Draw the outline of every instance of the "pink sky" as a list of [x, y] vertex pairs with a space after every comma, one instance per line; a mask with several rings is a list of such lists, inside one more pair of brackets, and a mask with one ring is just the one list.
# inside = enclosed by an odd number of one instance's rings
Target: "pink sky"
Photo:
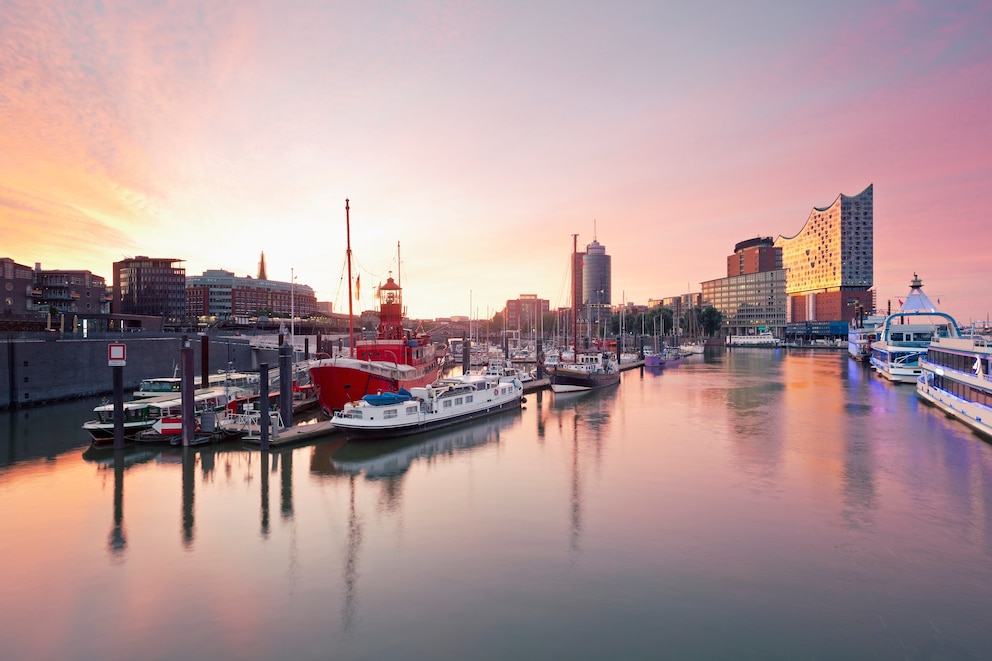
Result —
[[344, 198], [351, 198], [352, 248], [363, 286], [362, 308], [372, 306], [370, 284], [386, 279], [400, 242], [405, 299], [411, 316], [490, 315], [521, 293], [568, 305], [568, 264], [572, 232], [583, 246], [596, 236], [613, 258], [613, 303], [677, 295], [726, 274], [726, 257], [740, 239], [797, 234], [812, 209], [875, 184], [875, 286], [880, 307], [904, 297], [916, 271], [929, 295], [964, 324], [992, 313], [989, 279], [992, 230], [981, 212], [991, 184], [992, 9], [985, 3], [847, 2], [822, 3], [500, 2], [86, 2], [16, 1], [4, 3], [0, 41], [0, 255], [43, 268], [81, 268], [109, 278], [112, 261], [135, 255], [183, 258], [188, 275], [217, 267], [253, 277], [264, 249], [270, 278], [307, 284], [339, 310], [346, 309]]

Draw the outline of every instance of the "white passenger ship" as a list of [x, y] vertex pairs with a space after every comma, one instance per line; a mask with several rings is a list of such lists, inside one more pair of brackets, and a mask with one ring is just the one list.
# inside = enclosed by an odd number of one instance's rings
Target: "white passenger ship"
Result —
[[734, 347], [779, 347], [782, 341], [769, 331], [764, 331], [757, 334], [749, 335], [728, 335], [726, 342], [727, 346]]
[[898, 383], [916, 383], [922, 372], [920, 357], [925, 354], [932, 340], [956, 333], [956, 322], [951, 316], [938, 310], [922, 290], [922, 282], [915, 272], [910, 291], [898, 312], [888, 315], [877, 329], [878, 339], [872, 343], [871, 366], [881, 375], [890, 381]]
[[989, 377], [992, 372], [992, 340], [980, 335], [963, 336], [955, 329], [948, 337], [936, 337], [920, 360], [922, 373], [917, 383], [917, 395], [926, 402], [933, 405], [987, 437], [992, 438], [992, 382]]

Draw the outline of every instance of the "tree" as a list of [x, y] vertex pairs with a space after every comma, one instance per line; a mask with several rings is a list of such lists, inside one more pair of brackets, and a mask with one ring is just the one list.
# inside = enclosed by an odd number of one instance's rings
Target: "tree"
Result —
[[712, 336], [718, 333], [722, 325], [723, 317], [722, 313], [712, 306], [707, 306], [699, 312], [698, 320], [701, 328], [707, 336]]

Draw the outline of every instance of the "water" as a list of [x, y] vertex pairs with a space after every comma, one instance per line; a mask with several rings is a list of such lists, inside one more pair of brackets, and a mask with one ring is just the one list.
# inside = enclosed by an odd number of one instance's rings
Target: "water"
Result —
[[91, 454], [79, 426], [97, 401], [79, 402], [2, 414], [0, 453], [0, 561], [4, 569], [0, 645], [5, 659], [379, 658], [992, 659], [992, 446], [916, 399], [912, 388], [891, 386], [840, 353], [737, 349], [699, 356], [664, 372], [627, 371], [618, 389], [566, 398], [530, 395], [524, 409], [413, 441], [354, 446], [337, 439], [263, 455], [235, 444], [191, 451], [139, 448], [116, 458], [113, 451]]

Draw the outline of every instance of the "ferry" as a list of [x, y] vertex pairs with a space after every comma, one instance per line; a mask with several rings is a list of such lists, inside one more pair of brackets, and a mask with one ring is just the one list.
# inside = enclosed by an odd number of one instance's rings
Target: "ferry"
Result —
[[917, 397], [938, 408], [948, 415], [962, 422], [987, 438], [992, 439], [992, 360], [992, 339], [973, 333], [969, 336], [963, 336], [952, 323], [949, 335], [935, 337], [918, 361], [922, 372], [917, 382]]
[[946, 337], [956, 333], [956, 323], [951, 316], [938, 310], [922, 290], [923, 284], [915, 272], [910, 291], [898, 312], [888, 315], [877, 328], [877, 339], [872, 343], [870, 362], [873, 369], [889, 381], [896, 383], [916, 383], [923, 372], [919, 358], [927, 352], [929, 346], [935, 338]]
[[871, 345], [877, 338], [877, 328], [885, 319], [885, 315], [870, 315], [861, 319], [853, 321], [849, 327], [848, 338], [848, 350], [850, 357], [859, 362], [868, 362], [871, 355]]
[[426, 386], [366, 395], [360, 400], [345, 404], [342, 410], [335, 413], [331, 420], [333, 426], [344, 431], [351, 438], [387, 438], [415, 434], [431, 429], [443, 427], [486, 416], [505, 409], [518, 408], [522, 402], [523, 386], [519, 379], [497, 381], [482, 375], [470, 374], [456, 377], [444, 378]]
[[727, 336], [726, 343], [728, 347], [779, 347], [782, 340], [774, 336], [772, 332], [768, 331], [763, 331], [757, 334], [747, 335], [731, 335]]

